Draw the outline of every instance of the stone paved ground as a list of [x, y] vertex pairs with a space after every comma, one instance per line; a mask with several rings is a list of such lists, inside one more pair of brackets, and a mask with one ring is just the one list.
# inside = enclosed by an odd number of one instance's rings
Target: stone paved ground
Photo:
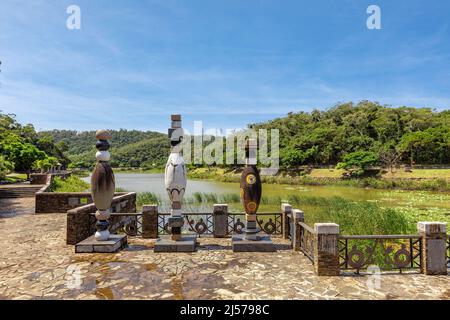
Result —
[[9, 217], [17, 215], [26, 214], [30, 214], [34, 213], [35, 199], [34, 197], [29, 197], [27, 198], [16, 198], [6, 199], [0, 198], [0, 219], [2, 218]]
[[[275, 253], [231, 253], [229, 239], [201, 239], [199, 251], [192, 254], [152, 253], [153, 240], [130, 239], [130, 248], [116, 254], [74, 254], [74, 247], [65, 245], [65, 214], [45, 214], [41, 215], [21, 214], [0, 218], [0, 299], [208, 299], [450, 299], [450, 276], [426, 276], [418, 274], [382, 275], [380, 289], [371, 292], [366, 285], [369, 276], [315, 277], [311, 263], [300, 253], [287, 250], [287, 244], [281, 239], [277, 240], [279, 252]], [[72, 270], [79, 271], [81, 279], [79, 288], [72, 275]]]

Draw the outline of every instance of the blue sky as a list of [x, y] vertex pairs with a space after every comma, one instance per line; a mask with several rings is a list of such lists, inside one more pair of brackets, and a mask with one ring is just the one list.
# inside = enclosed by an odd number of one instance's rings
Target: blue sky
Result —
[[[383, 104], [450, 109], [450, 1], [391, 0], [387, 1], [339, 0], [316, 1], [222, 0], [76, 1], [47, 0], [21, 1], [2, 0], [0, 15], [0, 59], [2, 63], [0, 77], [0, 111], [17, 114], [18, 121], [34, 123], [37, 130], [56, 129], [92, 130], [99, 128], [119, 128], [166, 131], [171, 113], [182, 113], [187, 126], [191, 127], [194, 120], [202, 120], [205, 127], [233, 128], [283, 115], [290, 111], [326, 109], [341, 101], [375, 100]], [[81, 30], [67, 30], [66, 25], [66, 7], [76, 3], [81, 9]], [[381, 7], [381, 30], [370, 30], [366, 28], [367, 8], [371, 3]]]

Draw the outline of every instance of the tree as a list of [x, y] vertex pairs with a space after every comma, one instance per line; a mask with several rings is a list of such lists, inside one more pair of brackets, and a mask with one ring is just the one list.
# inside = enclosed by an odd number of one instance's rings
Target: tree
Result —
[[45, 153], [30, 143], [13, 142], [4, 146], [4, 151], [8, 159], [14, 163], [15, 169], [19, 171], [23, 171], [27, 173], [27, 177], [28, 179], [34, 164], [38, 160], [44, 160], [47, 156]]
[[369, 151], [357, 151], [345, 155], [342, 162], [339, 162], [336, 167], [338, 169], [343, 169], [347, 171], [351, 176], [359, 176], [364, 175], [369, 167], [377, 165], [379, 160], [377, 154], [373, 152]]
[[[22, 125], [16, 121], [14, 114], [3, 114], [0, 110], [0, 154], [8, 161], [14, 164], [16, 170], [26, 172], [29, 177], [32, 168], [39, 164], [39, 167], [47, 167], [51, 164], [60, 163], [64, 165], [68, 164], [69, 160], [64, 154], [64, 145], [56, 146], [51, 135], [44, 135], [41, 137], [36, 132], [32, 124]], [[37, 161], [43, 161], [38, 163]]]
[[55, 157], [46, 157], [46, 158], [38, 160], [36, 160], [33, 164], [33, 169], [41, 170], [41, 172], [46, 171], [47, 171], [50, 169], [59, 165], [58, 159]]
[[287, 147], [282, 150], [282, 164], [286, 167], [290, 168], [298, 166], [302, 163], [304, 159], [301, 153], [301, 151], [295, 148], [291, 147]]
[[0, 154], [0, 181], [5, 179], [6, 174], [7, 174], [14, 170], [14, 165], [12, 162], [8, 161], [2, 156]]
[[383, 145], [380, 149], [378, 155], [381, 164], [382, 164], [387, 168], [389, 168], [391, 173], [392, 173], [394, 168], [399, 162], [402, 156], [402, 152], [397, 148], [393, 145], [389, 145]]

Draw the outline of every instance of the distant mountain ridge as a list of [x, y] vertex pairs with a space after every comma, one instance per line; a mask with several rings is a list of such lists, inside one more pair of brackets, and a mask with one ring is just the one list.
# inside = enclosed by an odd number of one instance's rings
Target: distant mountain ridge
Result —
[[[441, 165], [450, 163], [450, 110], [437, 111], [430, 108], [392, 107], [369, 101], [362, 101], [358, 103], [340, 103], [326, 110], [319, 110], [292, 112], [284, 116], [260, 123], [250, 124], [253, 129], [279, 129], [279, 145], [280, 164], [282, 168], [295, 168], [305, 165], [335, 165], [343, 161], [344, 157], [365, 155], [385, 167], [392, 167], [399, 164], [436, 164]], [[159, 132], [131, 130], [111, 130], [111, 162], [114, 167], [134, 167], [149, 168], [162, 167], [165, 163], [170, 150], [167, 135]], [[51, 135], [56, 143], [64, 141], [68, 148], [66, 152], [74, 167], [91, 167], [95, 162], [95, 131], [80, 132], [69, 130], [53, 130], [39, 133], [39, 135]]]
[[[111, 164], [115, 167], [134, 167], [151, 168], [161, 166], [165, 163], [169, 150], [169, 146], [166, 134], [150, 131], [145, 131], [120, 129], [121, 130], [109, 130], [112, 137], [110, 141], [111, 145]], [[71, 161], [74, 167], [91, 167], [95, 162], [96, 144], [95, 131], [86, 131], [80, 132], [73, 130], [52, 130], [39, 132], [40, 136], [51, 135], [56, 143], [63, 141], [67, 146], [67, 154]]]

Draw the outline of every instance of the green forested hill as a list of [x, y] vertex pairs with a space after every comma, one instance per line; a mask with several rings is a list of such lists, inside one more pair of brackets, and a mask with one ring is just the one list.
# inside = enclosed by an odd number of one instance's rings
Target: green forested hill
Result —
[[[167, 135], [161, 133], [148, 131], [126, 130], [111, 130], [112, 139], [110, 140], [111, 146], [111, 164], [115, 167], [140, 167], [151, 168], [155, 166], [159, 166], [165, 163], [169, 150]], [[38, 133], [44, 136], [51, 135], [56, 142], [64, 141], [68, 147], [67, 153], [72, 162], [72, 166], [77, 167], [88, 167], [93, 165], [95, 161], [95, 146], [96, 140], [94, 131], [79, 132], [70, 130], [52, 130]]]
[[[374, 102], [364, 101], [357, 104], [349, 103], [339, 104], [328, 110], [290, 113], [286, 116], [261, 123], [251, 125], [256, 129], [263, 128], [275, 128], [280, 130], [280, 164], [286, 168], [307, 165], [334, 165], [344, 160], [346, 156], [354, 154], [354, 159], [369, 159], [371, 163], [377, 163], [387, 167], [400, 163], [409, 164], [450, 164], [450, 110], [438, 112], [429, 108], [387, 107]], [[111, 131], [111, 162], [114, 167], [139, 167], [150, 168], [165, 164], [169, 151], [167, 135], [161, 133], [132, 130]], [[55, 143], [65, 142], [68, 148], [66, 153], [72, 161], [72, 166], [85, 167], [93, 165], [95, 160], [95, 131], [77, 133], [69, 130], [54, 130], [38, 133], [43, 136], [52, 136]]]
[[386, 107], [373, 102], [363, 101], [355, 105], [351, 103], [339, 104], [332, 108], [324, 111], [316, 110], [309, 112], [290, 113], [285, 117], [275, 119], [264, 123], [254, 124], [253, 128], [276, 128], [280, 130], [280, 150], [281, 164], [286, 167], [308, 164], [335, 164], [341, 161], [346, 154], [357, 152], [370, 152], [383, 166], [389, 166], [395, 163], [430, 164], [450, 164], [450, 110], [436, 112], [429, 108], [412, 108], [404, 107], [396, 108]]

